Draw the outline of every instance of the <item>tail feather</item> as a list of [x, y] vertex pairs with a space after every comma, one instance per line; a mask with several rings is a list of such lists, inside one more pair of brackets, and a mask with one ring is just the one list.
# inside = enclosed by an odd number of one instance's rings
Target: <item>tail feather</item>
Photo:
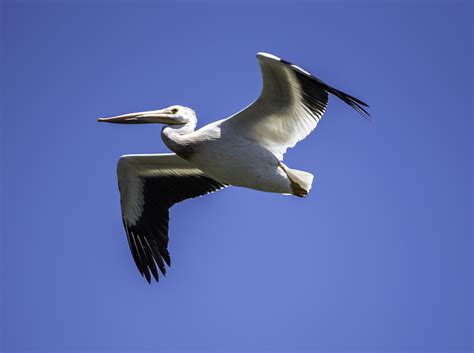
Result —
[[286, 171], [289, 178], [291, 182], [294, 193], [297, 196], [301, 196], [303, 197], [307, 195], [311, 189], [314, 176], [310, 173], [298, 170], [288, 168]]

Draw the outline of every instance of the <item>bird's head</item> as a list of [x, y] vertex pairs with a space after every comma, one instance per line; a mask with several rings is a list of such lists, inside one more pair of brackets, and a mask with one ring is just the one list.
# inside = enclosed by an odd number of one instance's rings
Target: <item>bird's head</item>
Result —
[[149, 111], [132, 113], [106, 118], [99, 118], [97, 122], [103, 122], [123, 124], [136, 124], [157, 123], [171, 125], [182, 125], [190, 123], [195, 125], [196, 121], [196, 113], [190, 108], [178, 105], [174, 105], [167, 108], [158, 110]]

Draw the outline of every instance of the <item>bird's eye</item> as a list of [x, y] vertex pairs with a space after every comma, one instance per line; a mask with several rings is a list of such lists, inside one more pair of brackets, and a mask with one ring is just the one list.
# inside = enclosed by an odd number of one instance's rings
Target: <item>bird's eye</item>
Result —
[[171, 111], [172, 114], [176, 114], [178, 111], [178, 109], [177, 108], [173, 108]]

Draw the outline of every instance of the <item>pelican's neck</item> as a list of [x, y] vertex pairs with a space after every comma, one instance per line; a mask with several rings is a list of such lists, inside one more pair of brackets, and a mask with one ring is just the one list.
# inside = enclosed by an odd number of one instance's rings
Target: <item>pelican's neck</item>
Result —
[[163, 128], [162, 133], [162, 138], [166, 146], [171, 150], [184, 158], [185, 153], [186, 154], [185, 150], [189, 148], [191, 141], [189, 135], [194, 131], [196, 126], [196, 122], [191, 121], [183, 125], [169, 125]]

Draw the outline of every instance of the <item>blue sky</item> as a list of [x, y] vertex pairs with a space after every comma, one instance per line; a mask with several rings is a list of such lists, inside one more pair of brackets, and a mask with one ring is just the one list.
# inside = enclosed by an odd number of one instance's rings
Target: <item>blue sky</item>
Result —
[[[409, 2], [285, 3], [249, 3], [221, 5], [214, 3], [112, 3], [6, 2], [2, 3], [2, 114], [1, 121], [2, 177], [2, 309], [0, 318], [2, 352], [428, 352], [472, 352], [472, 13], [472, 2], [425, 2]], [[115, 168], [121, 154], [166, 152], [158, 126], [114, 126], [95, 123], [97, 117], [182, 104], [196, 109], [200, 126], [234, 113], [257, 97], [261, 83], [255, 53], [267, 51], [300, 65], [328, 83], [369, 103], [374, 123], [368, 123], [341, 102], [331, 98], [328, 111], [314, 133], [286, 155], [286, 165], [314, 173], [316, 180], [310, 197], [302, 199], [233, 188], [175, 206], [171, 211], [170, 248], [173, 264], [165, 281], [149, 286], [135, 268], [121, 224]]]

